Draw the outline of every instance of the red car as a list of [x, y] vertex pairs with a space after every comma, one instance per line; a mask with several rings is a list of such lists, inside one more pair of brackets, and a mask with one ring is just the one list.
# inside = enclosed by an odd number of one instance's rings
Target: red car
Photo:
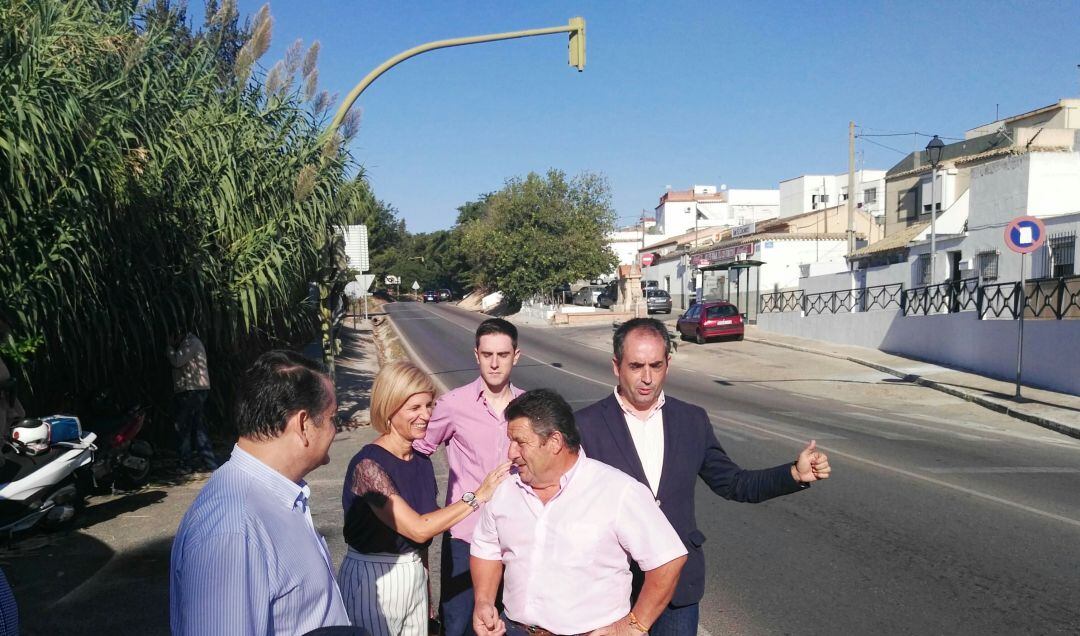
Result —
[[708, 301], [696, 304], [686, 311], [677, 321], [677, 329], [683, 339], [693, 339], [699, 344], [703, 344], [710, 338], [733, 336], [737, 340], [742, 340], [744, 335], [744, 325], [742, 317], [735, 305], [725, 301]]

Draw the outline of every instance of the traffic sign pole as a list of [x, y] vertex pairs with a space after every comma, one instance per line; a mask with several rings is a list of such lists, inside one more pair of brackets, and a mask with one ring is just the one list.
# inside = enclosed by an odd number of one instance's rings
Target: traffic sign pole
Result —
[[1038, 249], [1044, 244], [1046, 237], [1046, 231], [1045, 226], [1041, 220], [1033, 216], [1021, 216], [1012, 220], [1006, 225], [1004, 233], [1004, 242], [1009, 249], [1020, 254], [1021, 259], [1020, 278], [1018, 297], [1016, 301], [1018, 326], [1017, 364], [1016, 377], [1015, 400], [1021, 401], [1021, 393], [1024, 315], [1027, 309], [1025, 267], [1026, 255]]
[[1019, 307], [1018, 326], [1017, 362], [1016, 377], [1015, 400], [1020, 402], [1021, 398], [1021, 386], [1023, 343], [1024, 318], [1027, 303], [1026, 292], [1025, 267], [1026, 253], [1020, 253], [1021, 262], [1019, 296], [1017, 303]]

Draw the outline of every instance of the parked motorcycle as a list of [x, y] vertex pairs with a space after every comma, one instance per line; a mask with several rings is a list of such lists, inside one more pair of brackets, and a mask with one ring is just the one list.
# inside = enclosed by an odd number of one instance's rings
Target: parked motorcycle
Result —
[[94, 483], [97, 488], [122, 489], [136, 489], [145, 485], [149, 478], [154, 451], [150, 442], [136, 438], [144, 426], [148, 417], [147, 408], [139, 404], [124, 408], [117, 405], [106, 391], [95, 395], [91, 400], [82, 418], [84, 428], [98, 435], [98, 447], [92, 469]]
[[93, 462], [96, 434], [82, 431], [78, 418], [70, 416], [53, 416], [39, 419], [24, 419], [15, 424], [0, 445], [0, 535], [8, 536], [16, 532], [30, 529], [39, 523], [57, 525], [70, 519], [84, 496], [78, 487], [81, 472]]

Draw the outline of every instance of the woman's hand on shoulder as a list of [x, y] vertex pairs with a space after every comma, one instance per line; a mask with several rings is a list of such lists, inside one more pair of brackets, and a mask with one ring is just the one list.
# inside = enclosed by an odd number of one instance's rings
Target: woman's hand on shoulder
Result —
[[490, 500], [499, 484], [509, 475], [509, 471], [512, 461], [506, 461], [499, 466], [486, 476], [484, 480], [478, 488], [475, 494], [481, 502], [486, 502]]

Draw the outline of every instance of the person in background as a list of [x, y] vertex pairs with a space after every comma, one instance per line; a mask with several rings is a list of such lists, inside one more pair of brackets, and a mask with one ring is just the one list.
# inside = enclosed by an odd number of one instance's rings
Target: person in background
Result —
[[183, 336], [176, 334], [166, 349], [166, 356], [172, 368], [175, 427], [178, 438], [179, 470], [186, 473], [196, 468], [193, 455], [193, 446], [198, 460], [206, 470], [214, 470], [219, 467], [210, 442], [205, 416], [205, 408], [210, 390], [206, 350], [201, 340], [192, 333], [188, 332]]
[[[506, 458], [506, 419], [503, 412], [509, 402], [523, 392], [511, 383], [511, 372], [520, 358], [517, 328], [504, 319], [493, 318], [482, 321], [476, 330], [474, 355], [479, 368], [479, 376], [476, 380], [449, 392], [436, 403], [426, 437], [415, 442], [413, 448], [429, 456], [441, 445], [445, 444], [449, 471], [447, 505], [458, 500], [467, 491], [475, 490], [485, 476]], [[440, 588], [442, 626], [446, 636], [475, 636], [472, 629], [473, 594], [469, 568], [469, 549], [477, 516], [470, 516], [453, 526], [442, 540]]]
[[430, 377], [407, 361], [387, 364], [375, 378], [370, 401], [370, 423], [381, 436], [361, 449], [351, 461], [345, 476], [342, 500], [345, 516], [343, 534], [349, 549], [337, 575], [351, 621], [376, 636], [413, 636], [427, 633], [429, 614], [428, 581], [425, 556], [432, 538], [469, 516], [490, 499], [496, 486], [508, 475], [509, 461], [490, 471], [474, 491], [464, 492], [458, 500], [441, 509], [436, 504], [437, 486], [430, 458], [413, 450], [413, 444], [426, 436], [436, 391]]
[[170, 564], [170, 623], [173, 636], [291, 636], [330, 626], [348, 626], [350, 621], [335, 579], [327, 544], [315, 529], [310, 510], [310, 489], [303, 477], [330, 461], [329, 450], [336, 434], [337, 404], [334, 387], [323, 366], [292, 351], [270, 351], [260, 356], [241, 378], [235, 409], [235, 423], [239, 438], [228, 461], [212, 475], [181, 521], [172, 548]]

